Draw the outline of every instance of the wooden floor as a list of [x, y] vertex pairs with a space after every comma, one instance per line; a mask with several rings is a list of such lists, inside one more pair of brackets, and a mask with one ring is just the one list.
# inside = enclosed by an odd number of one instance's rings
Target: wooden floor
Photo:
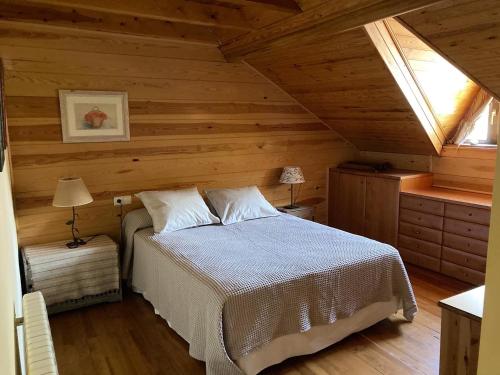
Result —
[[[122, 303], [104, 304], [55, 315], [50, 319], [60, 374], [195, 374], [204, 374], [204, 363], [192, 359], [188, 353], [188, 346], [163, 320], [154, 314], [152, 306], [139, 295], [127, 292]], [[440, 323], [440, 311], [436, 304], [439, 300], [472, 287], [441, 275], [429, 273], [416, 268], [408, 268], [420, 310], [414, 322], [409, 324], [399, 315], [387, 319], [314, 355], [290, 359], [265, 371], [264, 374], [318, 375], [331, 374], [438, 374]]]

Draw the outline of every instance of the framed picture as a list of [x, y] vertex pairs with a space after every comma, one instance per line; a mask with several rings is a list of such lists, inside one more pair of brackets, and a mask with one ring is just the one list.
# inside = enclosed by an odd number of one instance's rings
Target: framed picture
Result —
[[5, 160], [5, 151], [7, 147], [7, 128], [5, 106], [4, 79], [3, 62], [0, 58], [0, 172], [2, 172], [4, 168]]
[[65, 143], [99, 142], [130, 141], [128, 107], [128, 96], [126, 92], [88, 91], [59, 90], [63, 141]]

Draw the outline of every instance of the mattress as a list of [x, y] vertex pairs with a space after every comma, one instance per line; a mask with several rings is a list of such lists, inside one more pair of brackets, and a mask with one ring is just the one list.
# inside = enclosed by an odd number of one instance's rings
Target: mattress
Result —
[[396, 299], [403, 309], [404, 316], [411, 321], [416, 311], [416, 304], [406, 272], [397, 251], [391, 246], [287, 215], [254, 220], [227, 226], [215, 225], [188, 229], [166, 234], [154, 234], [150, 227], [134, 234], [134, 248], [132, 285], [152, 303], [156, 310], [190, 345], [190, 355], [206, 362], [207, 374], [235, 374], [242, 373], [236, 362], [283, 336], [309, 331], [314, 327], [331, 324], [353, 316], [357, 312], [377, 302], [386, 302]]

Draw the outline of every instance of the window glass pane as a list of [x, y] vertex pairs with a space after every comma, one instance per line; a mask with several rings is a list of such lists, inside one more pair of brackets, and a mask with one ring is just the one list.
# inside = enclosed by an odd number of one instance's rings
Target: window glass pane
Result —
[[487, 106], [483, 111], [479, 117], [475, 122], [473, 130], [466, 140], [472, 143], [486, 143], [488, 140], [489, 113], [489, 106]]

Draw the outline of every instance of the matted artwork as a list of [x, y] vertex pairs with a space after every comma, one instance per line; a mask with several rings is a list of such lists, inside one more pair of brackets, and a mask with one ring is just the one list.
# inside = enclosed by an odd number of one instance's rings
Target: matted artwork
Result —
[[127, 92], [90, 91], [59, 90], [62, 126], [63, 143], [99, 142], [130, 141], [128, 106], [128, 97]]

